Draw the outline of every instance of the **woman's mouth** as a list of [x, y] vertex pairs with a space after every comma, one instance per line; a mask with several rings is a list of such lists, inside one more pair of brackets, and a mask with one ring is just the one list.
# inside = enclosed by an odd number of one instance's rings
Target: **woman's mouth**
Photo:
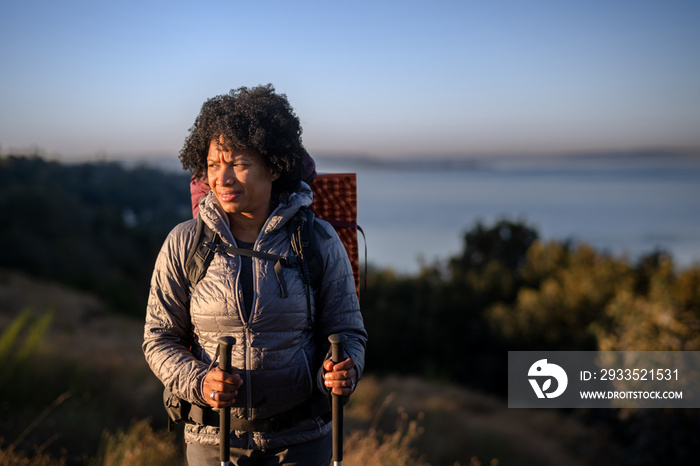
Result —
[[234, 192], [230, 192], [228, 193], [219, 193], [219, 199], [223, 202], [231, 202], [235, 200], [239, 195], [239, 193]]

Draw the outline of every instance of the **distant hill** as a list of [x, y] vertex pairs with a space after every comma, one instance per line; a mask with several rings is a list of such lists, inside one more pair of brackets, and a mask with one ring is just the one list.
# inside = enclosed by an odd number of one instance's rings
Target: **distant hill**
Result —
[[[589, 152], [540, 155], [532, 154], [504, 154], [478, 155], [454, 154], [442, 155], [430, 154], [399, 157], [380, 157], [367, 154], [329, 153], [313, 154], [319, 171], [335, 171], [339, 168], [343, 171], [411, 171], [428, 172], [476, 170], [508, 169], [513, 167], [524, 168], [546, 167], [550, 168], [604, 164], [622, 164], [661, 165], [690, 158], [700, 158], [700, 153], [692, 152], [685, 153], [659, 150], [621, 152]], [[176, 165], [171, 161], [175, 159], [161, 161], [159, 165], [170, 169]]]

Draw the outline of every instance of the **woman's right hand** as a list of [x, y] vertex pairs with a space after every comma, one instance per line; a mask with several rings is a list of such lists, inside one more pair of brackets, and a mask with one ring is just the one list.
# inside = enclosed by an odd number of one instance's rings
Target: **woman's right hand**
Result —
[[206, 376], [203, 386], [203, 394], [207, 403], [214, 408], [224, 408], [232, 406], [235, 401], [239, 387], [244, 383], [237, 368], [232, 368], [230, 374], [223, 371], [218, 367], [214, 367]]

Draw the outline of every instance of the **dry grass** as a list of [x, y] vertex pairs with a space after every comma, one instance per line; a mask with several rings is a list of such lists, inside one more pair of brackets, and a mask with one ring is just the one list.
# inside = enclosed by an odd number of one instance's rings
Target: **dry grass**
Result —
[[162, 431], [154, 431], [149, 422], [144, 420], [135, 423], [127, 430], [114, 433], [105, 432], [97, 458], [94, 462], [94, 466], [171, 466], [184, 463], [175, 446], [175, 435]]
[[423, 430], [420, 426], [419, 419], [409, 421], [404, 412], [399, 415], [399, 425], [393, 433], [385, 433], [374, 429], [364, 430], [356, 430], [344, 438], [344, 463], [350, 466], [379, 465], [403, 465], [408, 466], [421, 465], [425, 463], [425, 457], [417, 452], [414, 445], [416, 441], [423, 434]]
[[64, 459], [57, 459], [43, 453], [39, 452], [29, 455], [25, 453], [15, 451], [12, 447], [4, 449], [0, 444], [0, 466], [66, 466]]
[[367, 377], [358, 385], [358, 389], [346, 408], [347, 432], [354, 443], [360, 438], [359, 445], [378, 449], [380, 445], [392, 445], [400, 447], [400, 454], [407, 454], [410, 459], [403, 462], [377, 462], [365, 460], [368, 451], [359, 456], [364, 464], [390, 464], [475, 465], [563, 465], [580, 466], [614, 464], [614, 460], [601, 460], [605, 458], [613, 458], [616, 452], [611, 449], [605, 433], [591, 430], [556, 412], [543, 410], [508, 409], [503, 401], [457, 386], [431, 383], [419, 378], [401, 377]]

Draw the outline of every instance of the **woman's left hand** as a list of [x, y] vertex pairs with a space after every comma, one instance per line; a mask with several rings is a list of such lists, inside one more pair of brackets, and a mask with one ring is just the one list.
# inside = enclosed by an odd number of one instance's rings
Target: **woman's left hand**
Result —
[[326, 360], [323, 364], [324, 374], [324, 385], [335, 394], [343, 396], [349, 396], [354, 392], [357, 381], [357, 372], [354, 361], [350, 358], [339, 363], [335, 364], [330, 360]]

